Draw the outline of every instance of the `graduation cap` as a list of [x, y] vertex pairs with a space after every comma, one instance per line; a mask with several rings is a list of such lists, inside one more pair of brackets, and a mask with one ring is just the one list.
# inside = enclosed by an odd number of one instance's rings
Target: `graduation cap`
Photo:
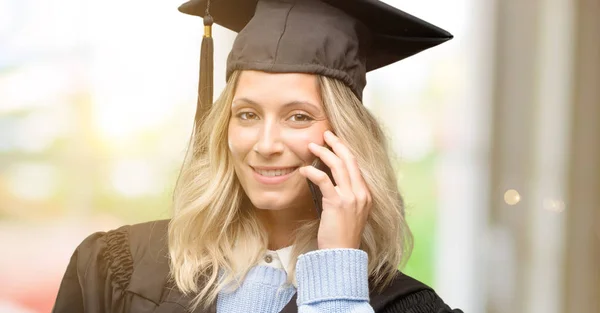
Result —
[[342, 80], [360, 100], [366, 83], [366, 72], [374, 70], [396, 62], [451, 39], [452, 35], [446, 31], [378, 0], [192, 0], [181, 5], [178, 11], [204, 18], [205, 32], [202, 44], [198, 104], [195, 122], [212, 104], [213, 65], [211, 29], [213, 22], [238, 33], [227, 60], [226, 79], [236, 70], [255, 70], [277, 73], [296, 72], [322, 75]]

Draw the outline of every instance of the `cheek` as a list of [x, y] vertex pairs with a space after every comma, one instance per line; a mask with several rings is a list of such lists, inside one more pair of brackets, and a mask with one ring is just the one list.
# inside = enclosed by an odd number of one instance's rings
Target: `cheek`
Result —
[[228, 130], [228, 146], [231, 153], [235, 158], [243, 158], [248, 152], [252, 146], [250, 138], [248, 138], [248, 132], [244, 132], [238, 127], [230, 126]]
[[321, 145], [325, 144], [323, 136], [324, 129], [316, 128], [316, 129], [304, 132], [294, 132], [289, 134], [286, 138], [288, 145], [294, 152], [297, 155], [301, 158], [307, 163], [310, 163], [316, 156], [309, 150], [308, 145], [311, 142]]

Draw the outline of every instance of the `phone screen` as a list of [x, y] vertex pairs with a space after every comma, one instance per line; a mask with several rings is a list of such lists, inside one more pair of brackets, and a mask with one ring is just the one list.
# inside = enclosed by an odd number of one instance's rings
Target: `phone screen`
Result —
[[[322, 210], [322, 202], [323, 196], [318, 186], [308, 179], [307, 178], [308, 184], [310, 189], [317, 214], [318, 217], [320, 218]], [[323, 163], [319, 158], [316, 158], [312, 165], [316, 168], [326, 173], [329, 177], [335, 186], [335, 181], [333, 178], [330, 168]]]

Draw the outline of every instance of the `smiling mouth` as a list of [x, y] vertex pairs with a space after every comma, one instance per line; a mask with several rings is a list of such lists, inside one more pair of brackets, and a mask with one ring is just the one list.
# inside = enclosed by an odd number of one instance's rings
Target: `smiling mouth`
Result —
[[290, 168], [279, 169], [273, 170], [262, 170], [254, 168], [252, 168], [255, 172], [261, 175], [261, 176], [270, 177], [284, 176], [296, 170], [299, 167], [292, 167]]

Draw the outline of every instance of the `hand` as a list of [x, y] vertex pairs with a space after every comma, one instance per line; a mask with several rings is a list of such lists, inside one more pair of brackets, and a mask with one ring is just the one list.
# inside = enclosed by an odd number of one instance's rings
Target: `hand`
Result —
[[347, 147], [331, 131], [325, 131], [324, 138], [327, 144], [332, 147], [333, 152], [325, 147], [313, 143], [309, 144], [310, 151], [322, 160], [330, 169], [337, 186], [330, 180], [326, 173], [312, 166], [307, 166], [300, 168], [299, 172], [318, 186], [323, 194], [323, 205], [318, 233], [318, 249], [351, 248], [358, 249], [360, 245], [362, 232], [366, 223], [371, 207], [372, 198], [360, 171], [355, 158]]

